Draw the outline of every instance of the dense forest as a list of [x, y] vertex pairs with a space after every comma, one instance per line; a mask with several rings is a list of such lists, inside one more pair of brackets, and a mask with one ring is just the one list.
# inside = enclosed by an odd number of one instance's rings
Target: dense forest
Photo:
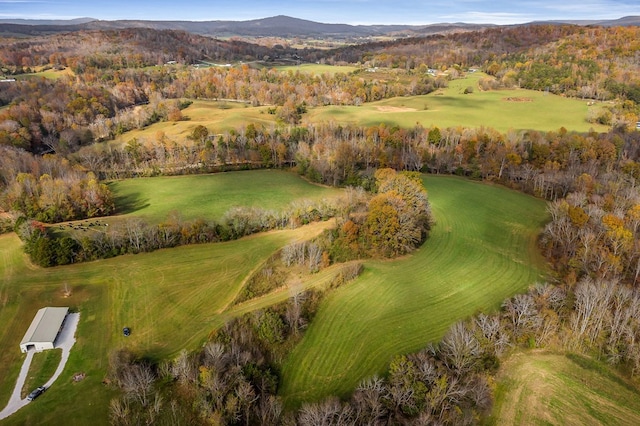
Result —
[[[500, 313], [481, 314], [453, 326], [440, 343], [390, 360], [388, 375], [364, 380], [347, 401], [334, 398], [286, 411], [277, 395], [279, 362], [312, 321], [322, 293], [301, 293], [283, 304], [229, 322], [199, 351], [154, 364], [123, 350], [111, 355], [108, 383], [123, 392], [109, 407], [113, 424], [147, 423], [300, 424], [472, 424], [491, 409], [493, 375], [503, 359], [516, 347], [547, 347], [592, 355], [624, 368], [632, 377], [640, 374], [640, 297], [637, 286], [640, 281], [640, 132], [634, 130], [640, 103], [640, 28], [593, 28], [553, 25], [536, 25], [350, 46], [328, 51], [262, 47], [245, 43], [220, 41], [175, 31], [134, 30], [81, 32], [5, 42], [0, 49], [2, 73], [20, 75], [36, 67], [69, 68], [72, 72], [55, 80], [28, 78], [0, 85], [0, 194], [1, 230], [16, 229], [33, 261], [45, 267], [202, 242], [224, 241], [261, 231], [335, 217], [339, 226], [307, 245], [284, 248], [280, 254], [282, 263], [313, 259], [310, 270], [367, 257], [388, 258], [408, 253], [426, 240], [433, 221], [427, 196], [417, 172], [459, 175], [500, 184], [549, 200], [550, 217], [539, 243], [553, 270], [552, 281], [505, 300]], [[612, 102], [606, 116], [596, 118], [611, 127], [607, 133], [512, 131], [504, 134], [489, 128], [368, 126], [306, 123], [302, 118], [308, 106], [354, 105], [387, 98], [430, 93], [475, 66], [490, 75], [480, 83], [483, 90], [517, 87], [549, 91], [571, 97]], [[276, 215], [255, 209], [233, 211], [220, 222], [168, 220], [156, 226], [134, 221], [84, 237], [54, 233], [47, 224], [112, 214], [117, 207], [104, 179], [196, 173], [245, 168], [292, 168], [313, 182], [353, 188], [339, 204], [298, 205]], [[186, 140], [173, 140], [160, 132], [154, 139], [132, 139], [119, 147], [108, 143], [116, 135], [160, 121], [179, 121], [191, 99], [229, 99], [273, 107], [280, 121], [270, 128], [252, 123], [218, 135], [199, 125]], [[193, 68], [198, 61], [266, 61], [283, 57], [395, 69], [399, 77], [394, 80], [377, 79], [363, 72], [314, 75], [243, 64], [233, 67]], [[333, 286], [343, 285], [358, 275], [358, 268], [345, 269]], [[448, 72], [438, 77], [431, 76], [430, 68]]]

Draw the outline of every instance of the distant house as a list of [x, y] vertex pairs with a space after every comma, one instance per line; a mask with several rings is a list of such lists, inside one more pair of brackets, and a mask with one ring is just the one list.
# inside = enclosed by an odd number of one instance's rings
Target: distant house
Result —
[[69, 310], [69, 307], [47, 307], [39, 309], [32, 322], [24, 336], [20, 344], [21, 351], [25, 353], [32, 349], [38, 352], [49, 349], [54, 349], [56, 340], [63, 325]]

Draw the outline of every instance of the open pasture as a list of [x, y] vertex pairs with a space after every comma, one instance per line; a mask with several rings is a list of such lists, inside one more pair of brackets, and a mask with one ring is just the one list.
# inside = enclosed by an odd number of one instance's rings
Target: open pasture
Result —
[[276, 123], [276, 116], [266, 112], [269, 107], [251, 107], [247, 103], [219, 100], [196, 100], [181, 112], [188, 119], [181, 121], [166, 121], [153, 124], [142, 129], [137, 129], [127, 132], [116, 138], [113, 143], [118, 144], [125, 143], [135, 138], [142, 140], [156, 140], [160, 131], [169, 139], [178, 142], [184, 141], [199, 124], [208, 128], [210, 134], [217, 134], [246, 127], [250, 122], [258, 126], [264, 125], [268, 128]]
[[[412, 127], [419, 124], [425, 127], [436, 126], [442, 128], [462, 126], [474, 128], [483, 126], [493, 128], [501, 132], [532, 129], [542, 131], [557, 130], [562, 127], [574, 131], [588, 131], [592, 128], [597, 131], [608, 131], [606, 126], [586, 122], [588, 108], [599, 108], [599, 106], [587, 106], [587, 101], [566, 98], [548, 93], [521, 89], [486, 91], [480, 91], [476, 84], [482, 74], [476, 73], [466, 78], [451, 81], [448, 87], [426, 95], [393, 98], [356, 106], [330, 106], [311, 109], [304, 119], [310, 122], [327, 122], [332, 120], [365, 126], [378, 125], [382, 123], [404, 127]], [[473, 93], [463, 94], [467, 87], [473, 87]]]
[[[227, 318], [283, 301], [295, 291], [327, 285], [340, 264], [304, 279], [296, 288], [279, 290], [238, 305], [231, 305], [247, 278], [275, 251], [294, 240], [308, 239], [332, 224], [325, 221], [295, 230], [276, 231], [231, 242], [181, 247], [144, 254], [128, 255], [101, 261], [44, 269], [30, 265], [15, 234], [0, 236], [0, 320], [5, 325], [0, 331], [0, 406], [7, 400], [23, 358], [17, 346], [36, 310], [43, 306], [68, 306], [82, 313], [75, 346], [64, 374], [46, 395], [10, 419], [19, 423], [54, 421], [64, 414], [73, 425], [108, 418], [108, 403], [114, 392], [103, 385], [110, 351], [125, 347], [152, 360], [171, 358], [183, 348], [194, 350]], [[546, 218], [543, 202], [509, 190], [450, 177], [426, 177], [437, 222], [428, 241], [417, 253], [396, 261], [367, 261], [363, 277], [330, 293], [304, 338], [285, 365], [283, 394], [291, 406], [305, 399], [316, 399], [331, 393], [348, 394], [361, 378], [384, 371], [392, 355], [415, 350], [440, 337], [451, 323], [481, 310], [495, 309], [502, 299], [543, 278], [544, 272], [535, 247], [535, 235]], [[76, 384], [71, 377], [78, 372], [87, 376]], [[131, 327], [131, 337], [122, 336], [122, 327]], [[65, 283], [72, 293], [65, 297]], [[255, 177], [258, 172], [243, 172]]]
[[496, 310], [504, 299], [546, 278], [544, 262], [536, 247], [536, 238], [547, 217], [544, 201], [502, 188], [451, 177], [427, 176], [425, 181], [436, 222], [426, 243], [415, 254], [391, 261], [366, 261], [364, 273], [355, 281], [332, 292], [324, 302], [301, 342], [292, 352], [283, 367], [283, 384], [280, 391], [288, 406], [296, 406], [305, 401], [314, 401], [330, 395], [347, 396], [363, 378], [383, 373], [394, 355], [412, 352], [440, 339], [451, 324], [479, 312]]
[[17, 79], [23, 79], [44, 78], [52, 80], [56, 80], [63, 77], [75, 75], [70, 68], [66, 68], [58, 70], [52, 68], [44, 69], [40, 67], [31, 73], [20, 74], [15, 77]]
[[[173, 357], [182, 349], [195, 350], [207, 337], [212, 330], [223, 323], [224, 318], [284, 300], [290, 295], [287, 291], [242, 305], [231, 307], [246, 278], [274, 252], [292, 241], [312, 238], [332, 223], [322, 222], [294, 230], [276, 231], [225, 243], [186, 246], [137, 255], [128, 255], [101, 261], [44, 269], [29, 265], [16, 234], [0, 235], [0, 320], [3, 324], [0, 333], [0, 405], [4, 406], [10, 395], [24, 356], [19, 349], [19, 342], [38, 308], [45, 306], [68, 306], [81, 313], [76, 342], [64, 373], [45, 395], [10, 418], [11, 424], [53, 424], [64, 416], [68, 424], [108, 423], [108, 402], [115, 392], [103, 384], [111, 351], [121, 348], [127, 348], [140, 355], [156, 361]], [[86, 376], [81, 382], [72, 382], [72, 375], [85, 372]], [[121, 332], [124, 326], [130, 327], [131, 335], [125, 338]], [[72, 293], [67, 298], [64, 293], [65, 283]], [[310, 284], [324, 285], [322, 281], [315, 278]]]
[[541, 351], [529, 351], [515, 354], [503, 364], [497, 378], [496, 400], [492, 415], [485, 424], [490, 425], [518, 424], [541, 425], [558, 424], [587, 425], [640, 425], [640, 390], [620, 376], [608, 365], [584, 356], [555, 354]]
[[[311, 184], [294, 173], [276, 170], [258, 170], [220, 173], [207, 175], [194, 175], [167, 177], [139, 178], [112, 182], [109, 186], [115, 195], [115, 199], [119, 214], [139, 217], [156, 222], [166, 219], [169, 213], [176, 212], [184, 219], [189, 220], [198, 218], [219, 219], [232, 207], [241, 206], [278, 210], [285, 207], [295, 200], [305, 199], [316, 200], [335, 197], [341, 194], [343, 190]], [[104, 219], [114, 221], [118, 216]]]
[[354, 66], [338, 66], [322, 64], [316, 64], [304, 63], [306, 64], [294, 65], [289, 65], [273, 67], [279, 71], [289, 72], [287, 71], [306, 73], [316, 75], [328, 74], [332, 75], [339, 73], [348, 74], [355, 71], [359, 69], [358, 67]]

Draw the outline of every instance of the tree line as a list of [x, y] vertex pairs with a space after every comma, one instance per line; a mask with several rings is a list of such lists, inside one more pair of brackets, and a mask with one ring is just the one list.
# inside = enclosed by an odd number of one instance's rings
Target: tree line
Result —
[[18, 149], [0, 146], [0, 209], [18, 215], [44, 222], [51, 223], [109, 215], [115, 211], [115, 205], [112, 193], [94, 174], [74, 167], [69, 160], [53, 155], [36, 156]]
[[89, 261], [113, 257], [126, 254], [134, 254], [189, 244], [197, 244], [235, 240], [244, 236], [275, 229], [290, 228], [333, 217], [339, 207], [339, 203], [326, 200], [315, 202], [302, 200], [293, 202], [289, 207], [279, 211], [270, 211], [258, 208], [232, 208], [218, 221], [202, 218], [189, 221], [182, 220], [178, 212], [170, 214], [166, 220], [158, 224], [149, 223], [139, 218], [126, 218], [112, 224], [94, 220], [73, 225], [66, 228], [46, 226], [41, 222], [21, 217], [17, 220], [14, 228], [24, 244], [24, 250], [35, 264], [45, 267]]
[[285, 123], [296, 124], [305, 107], [324, 105], [353, 105], [398, 96], [427, 94], [436, 89], [436, 81], [428, 75], [412, 77], [413, 82], [370, 80], [342, 73], [315, 75], [298, 72], [281, 72], [274, 69], [254, 69], [245, 64], [238, 68], [212, 67], [204, 70], [187, 67], [156, 67], [149, 69], [100, 70], [94, 69], [75, 76], [62, 77], [57, 80], [35, 79], [21, 80], [5, 85], [7, 90], [0, 91], [0, 103], [9, 105], [0, 112], [0, 144], [18, 147], [35, 153], [52, 152], [67, 154], [96, 141], [108, 140], [129, 130], [142, 128], [157, 121], [178, 121], [183, 119], [180, 110], [189, 104], [181, 99], [227, 99], [244, 101], [253, 105], [273, 105], [279, 107], [279, 116]]
[[574, 97], [604, 100], [619, 98], [632, 100], [636, 105], [640, 102], [640, 80], [637, 73], [637, 53], [640, 49], [639, 39], [640, 31], [637, 26], [621, 27], [588, 27], [565, 25], [540, 24], [506, 28], [502, 27], [456, 34], [411, 38], [343, 47], [327, 53], [330, 60], [352, 63], [360, 62], [366, 66], [377, 66], [410, 70], [414, 72], [424, 72], [426, 66], [436, 70], [479, 68], [496, 78], [497, 85], [504, 87], [521, 87], [536, 90], [545, 90]]

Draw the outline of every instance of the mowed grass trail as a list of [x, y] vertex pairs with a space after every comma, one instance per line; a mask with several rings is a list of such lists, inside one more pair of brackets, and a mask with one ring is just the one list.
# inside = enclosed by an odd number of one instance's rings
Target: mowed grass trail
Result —
[[[436, 126], [443, 128], [462, 126], [474, 128], [483, 126], [493, 128], [501, 132], [532, 129], [543, 131], [557, 130], [562, 127], [574, 131], [588, 131], [592, 128], [597, 131], [607, 131], [608, 127], [597, 124], [588, 123], [586, 119], [589, 108], [601, 108], [597, 106], [587, 106], [587, 101], [566, 98], [544, 92], [521, 89], [508, 90], [480, 91], [477, 85], [478, 80], [485, 75], [481, 73], [475, 73], [464, 79], [452, 80], [447, 88], [422, 96], [398, 97], [356, 106], [330, 106], [311, 109], [303, 119], [309, 122], [323, 122], [334, 121], [366, 126], [378, 125], [382, 123], [408, 128], [420, 124], [425, 127]], [[463, 94], [467, 87], [473, 87], [473, 93]]]
[[288, 406], [296, 406], [305, 401], [314, 401], [330, 395], [346, 396], [366, 377], [383, 373], [393, 355], [412, 352], [440, 339], [451, 324], [479, 312], [497, 309], [504, 299], [545, 278], [544, 262], [536, 248], [536, 238], [547, 217], [545, 202], [511, 190], [451, 177], [429, 177], [424, 180], [437, 222], [423, 247], [413, 254], [397, 261], [366, 261], [365, 272], [357, 280], [329, 294], [299, 345], [292, 352], [283, 367], [283, 383], [280, 391]]
[[536, 425], [636, 425], [640, 424], [640, 390], [622, 378], [609, 366], [601, 362], [579, 355], [570, 354], [566, 355], [537, 351], [529, 351], [512, 355], [501, 367], [497, 379], [496, 399], [492, 415], [485, 423], [489, 425], [521, 424]]
[[[11, 417], [11, 424], [57, 424], [62, 417], [66, 424], [107, 424], [109, 400], [115, 393], [103, 384], [108, 365], [109, 354], [116, 349], [125, 348], [154, 361], [173, 358], [181, 349], [195, 350], [206, 340], [210, 332], [222, 323], [222, 319], [235, 314], [226, 312], [248, 276], [274, 252], [292, 241], [310, 238], [329, 226], [332, 222], [321, 222], [293, 230], [274, 231], [231, 242], [188, 246], [135, 255], [128, 255], [95, 262], [43, 269], [31, 266], [21, 251], [21, 244], [15, 234], [0, 236], [0, 322], [0, 406], [4, 407], [12, 390], [24, 356], [20, 353], [19, 343], [37, 310], [44, 306], [68, 306], [81, 313], [76, 342], [64, 373], [46, 394]], [[84, 372], [87, 378], [77, 383], [71, 381], [72, 374]], [[131, 336], [124, 337], [121, 330], [125, 326], [131, 327]], [[64, 298], [65, 283], [71, 290], [71, 297]], [[288, 294], [283, 291], [279, 300], [287, 299]], [[255, 309], [263, 306], [259, 303], [254, 303]]]
[[138, 216], [156, 222], [165, 220], [170, 212], [178, 212], [182, 218], [189, 220], [197, 218], [220, 219], [230, 208], [238, 206], [259, 207], [266, 209], [280, 210], [295, 200], [306, 199], [316, 200], [335, 197], [342, 193], [340, 189], [325, 187], [309, 183], [294, 173], [275, 170], [258, 170], [247, 172], [231, 172], [206, 175], [195, 175], [168, 177], [138, 178], [112, 182], [109, 186], [114, 193], [119, 214]]

